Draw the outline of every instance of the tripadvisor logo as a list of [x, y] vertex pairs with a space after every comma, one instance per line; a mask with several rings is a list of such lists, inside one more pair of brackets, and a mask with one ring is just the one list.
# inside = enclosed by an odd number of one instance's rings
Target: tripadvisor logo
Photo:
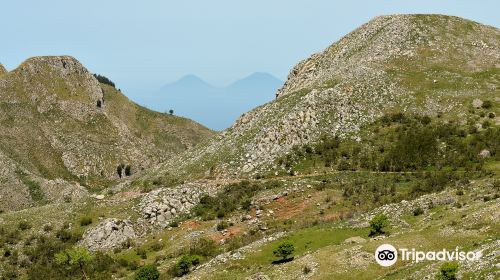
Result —
[[400, 248], [399, 251], [393, 246], [389, 244], [383, 244], [378, 247], [375, 252], [375, 259], [378, 264], [382, 266], [387, 267], [394, 265], [398, 259], [399, 254], [401, 261], [411, 261], [417, 263], [423, 261], [475, 261], [480, 259], [482, 255], [480, 251], [478, 252], [468, 251], [470, 252], [459, 251], [458, 248], [452, 251], [444, 249], [440, 251], [430, 251], [426, 252], [422, 251], [418, 251], [414, 249]]
[[397, 251], [395, 247], [389, 244], [384, 244], [379, 246], [376, 250], [375, 255], [376, 262], [380, 265], [386, 267], [394, 265], [396, 263], [398, 256]]

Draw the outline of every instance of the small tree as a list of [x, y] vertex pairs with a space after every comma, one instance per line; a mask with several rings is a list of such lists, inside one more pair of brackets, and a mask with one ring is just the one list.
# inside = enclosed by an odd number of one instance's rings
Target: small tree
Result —
[[82, 273], [84, 279], [89, 279], [85, 270], [85, 267], [92, 261], [93, 257], [91, 253], [86, 249], [82, 247], [73, 247], [75, 248], [65, 250], [60, 252], [55, 255], [55, 259], [56, 263], [70, 270], [75, 268], [75, 267], [79, 269]]
[[158, 269], [153, 265], [147, 265], [142, 267], [136, 272], [134, 280], [158, 280], [160, 275]]
[[171, 273], [175, 276], [180, 277], [184, 275], [189, 273], [192, 266], [196, 266], [196, 265], [200, 264], [201, 260], [200, 256], [194, 255], [183, 255], [179, 260], [173, 268], [172, 267]]
[[441, 266], [440, 271], [436, 276], [436, 279], [441, 280], [456, 280], [457, 278], [456, 273], [457, 275], [458, 269], [458, 263], [454, 262], [449, 262], [445, 263]]
[[174, 110], [172, 109], [170, 109], [169, 112], [170, 115], [173, 115], [174, 114]]
[[279, 245], [273, 252], [274, 255], [279, 258], [283, 261], [288, 260], [295, 250], [294, 246], [291, 242], [287, 241], [285, 241]]
[[374, 216], [370, 222], [370, 232], [369, 236], [373, 236], [382, 234], [386, 233], [385, 227], [389, 226], [389, 221], [387, 217], [383, 214], [379, 214], [375, 216]]

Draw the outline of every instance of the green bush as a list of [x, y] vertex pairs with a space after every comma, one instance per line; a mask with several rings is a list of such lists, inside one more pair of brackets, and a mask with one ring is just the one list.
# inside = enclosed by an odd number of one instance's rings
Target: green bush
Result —
[[170, 274], [174, 275], [172, 276], [180, 277], [189, 273], [191, 268], [201, 263], [201, 257], [196, 255], [183, 255], [175, 265], [170, 270]]
[[442, 265], [439, 272], [436, 277], [436, 279], [441, 280], [455, 280], [457, 279], [457, 275], [458, 269], [459, 267], [457, 262], [447, 262], [443, 264]]
[[218, 253], [219, 247], [215, 241], [211, 239], [203, 238], [199, 238], [191, 243], [189, 249], [188, 254], [191, 255], [198, 255], [202, 256], [207, 257], [215, 256]]
[[179, 226], [179, 222], [176, 220], [175, 220], [169, 223], [169, 225], [170, 227], [175, 228]]
[[424, 214], [424, 210], [420, 207], [417, 207], [417, 208], [413, 210], [413, 214], [414, 216], [418, 216]]
[[216, 227], [217, 231], [221, 231], [228, 228], [229, 226], [229, 224], [225, 221], [220, 221], [217, 225]]
[[135, 251], [137, 255], [143, 259], [147, 259], [147, 251], [143, 248], [136, 248]]
[[29, 222], [25, 221], [21, 221], [20, 223], [19, 221], [18, 227], [21, 231], [25, 231], [26, 230], [31, 229], [32, 225]]
[[374, 216], [370, 222], [370, 231], [369, 236], [374, 236], [384, 234], [387, 232], [386, 229], [389, 225], [389, 219], [383, 214], [379, 214], [375, 216]]
[[485, 100], [482, 105], [482, 108], [487, 109], [491, 108], [493, 104], [492, 103], [490, 100]]
[[159, 251], [163, 248], [164, 244], [162, 242], [158, 241], [156, 243], [155, 241], [152, 245], [151, 243], [151, 250], [155, 251]]
[[115, 84], [108, 78], [102, 75], [98, 74], [93, 74], [94, 77], [101, 83], [109, 85], [113, 87], [114, 88], [115, 88]]
[[224, 190], [217, 197], [203, 196], [200, 200], [199, 204], [194, 207], [193, 210], [194, 215], [202, 217], [205, 220], [210, 220], [216, 217], [221, 218], [241, 207], [243, 209], [250, 209], [251, 203], [251, 199], [261, 187], [257, 184], [253, 184], [248, 181], [243, 181], [237, 184], [233, 184], [226, 186]]
[[91, 217], [82, 217], [80, 220], [80, 225], [82, 226], [86, 226], [92, 224], [92, 222], [93, 222]]
[[278, 257], [279, 258], [283, 261], [284, 260], [288, 260], [295, 250], [294, 246], [291, 242], [287, 241], [285, 241], [280, 244], [273, 251], [274, 256]]
[[138, 270], [137, 271], [135, 275], [135, 280], [155, 280], [159, 279], [160, 275], [158, 269], [153, 265], [147, 265], [142, 267]]

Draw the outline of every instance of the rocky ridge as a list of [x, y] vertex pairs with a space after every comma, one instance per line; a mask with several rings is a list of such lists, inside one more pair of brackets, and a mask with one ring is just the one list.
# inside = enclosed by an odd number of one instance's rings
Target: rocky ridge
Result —
[[[496, 28], [449, 16], [431, 15], [396, 15], [378, 17], [352, 32], [325, 50], [299, 63], [291, 72], [283, 88], [278, 91], [278, 98], [241, 116], [232, 127], [209, 143], [181, 155], [182, 159], [176, 158], [157, 168], [152, 176], [161, 176], [166, 172], [175, 173], [182, 177], [190, 176], [193, 172], [201, 174], [211, 168], [216, 177], [251, 175], [283, 171], [284, 167], [275, 165], [274, 159], [290, 152], [292, 148], [319, 141], [321, 134], [362, 141], [362, 128], [387, 112], [400, 111], [423, 115], [436, 116], [439, 112], [451, 115], [464, 115], [464, 104], [470, 104], [473, 98], [490, 96], [491, 91], [498, 92], [499, 79], [494, 75], [484, 75], [484, 79], [478, 74], [497, 71], [500, 52], [498, 41], [500, 31]], [[463, 61], [461, 57], [469, 57], [468, 61]], [[204, 169], [199, 167], [200, 162], [204, 163]]]

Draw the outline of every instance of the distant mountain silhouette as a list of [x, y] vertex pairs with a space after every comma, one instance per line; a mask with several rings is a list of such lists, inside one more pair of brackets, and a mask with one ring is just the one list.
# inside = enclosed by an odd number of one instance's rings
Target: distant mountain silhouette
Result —
[[197, 76], [193, 75], [187, 75], [172, 83], [166, 85], [161, 88], [160, 92], [170, 93], [168, 92], [183, 93], [191, 93], [201, 91], [210, 91], [215, 90], [215, 88]]
[[270, 74], [266, 73], [257, 72], [234, 82], [226, 87], [216, 87], [211, 85], [195, 75], [187, 75], [176, 81], [165, 85], [158, 92], [145, 96], [143, 104], [155, 110], [164, 112], [173, 109], [175, 114], [191, 118], [215, 130], [222, 130], [228, 127], [243, 113], [274, 99], [276, 90], [282, 86], [283, 82]]

